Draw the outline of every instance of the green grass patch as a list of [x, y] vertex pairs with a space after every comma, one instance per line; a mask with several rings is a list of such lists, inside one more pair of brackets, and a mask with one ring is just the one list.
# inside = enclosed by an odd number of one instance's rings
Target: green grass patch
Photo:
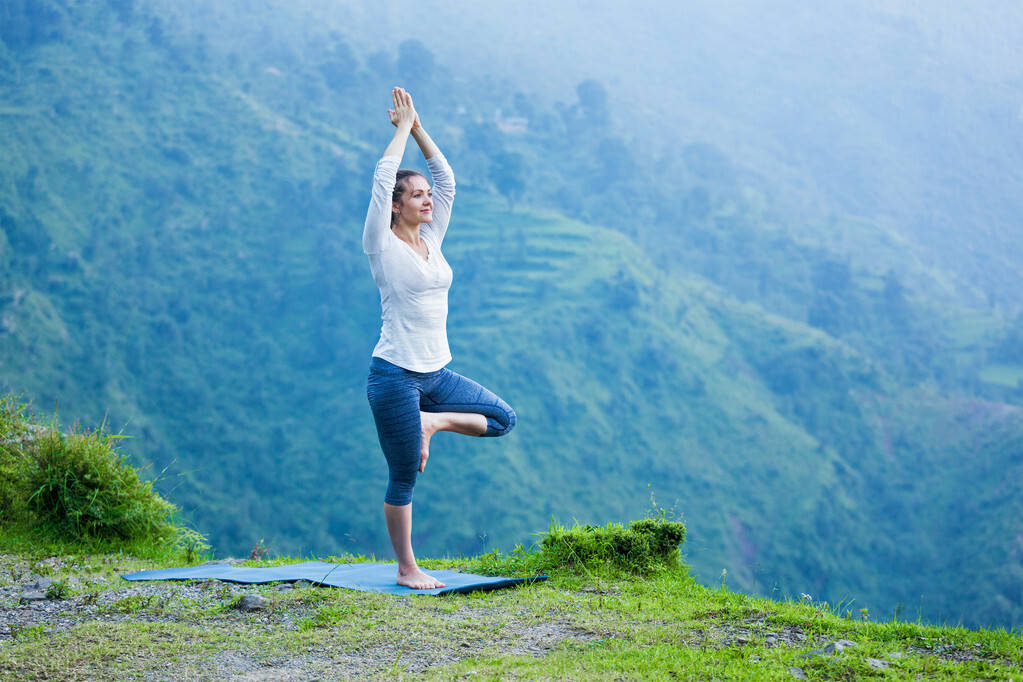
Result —
[[121, 551], [145, 557], [180, 555], [193, 562], [209, 548], [202, 535], [178, 522], [178, 507], [161, 497], [116, 448], [119, 437], [99, 429], [84, 432], [77, 427], [63, 433], [55, 423], [41, 423], [28, 410], [28, 406], [9, 394], [0, 398], [0, 550], [50, 554]]
[[548, 530], [530, 550], [519, 544], [509, 555], [496, 550], [480, 556], [472, 561], [469, 569], [489, 574], [523, 575], [566, 571], [578, 574], [617, 572], [639, 575], [646, 575], [667, 568], [684, 568], [679, 561], [679, 546], [684, 542], [686, 530], [684, 524], [662, 515], [622, 524], [614, 521], [602, 526], [575, 524], [571, 527], [560, 526], [552, 520]]
[[[1017, 679], [1023, 659], [1023, 643], [1018, 634], [900, 622], [873, 623], [813, 600], [779, 601], [698, 585], [681, 564], [659, 567], [643, 575], [593, 563], [594, 569], [580, 570], [576, 564], [551, 571], [550, 581], [505, 590], [444, 597], [406, 597], [315, 587], [279, 591], [271, 586], [252, 586], [271, 601], [266, 610], [255, 615], [236, 610], [231, 590], [207, 584], [199, 594], [181, 595], [176, 582], [160, 595], [123, 594], [102, 612], [130, 615], [126, 622], [90, 621], [47, 635], [50, 625], [31, 625], [0, 650], [0, 674], [19, 679], [139, 679], [230, 678], [258, 672], [270, 677], [331, 679], [347, 675], [364, 679], [793, 679], [788, 668], [800, 667], [810, 679]], [[813, 651], [839, 639], [850, 639], [858, 645], [836, 654], [820, 654]], [[80, 570], [94, 570], [123, 560], [120, 555], [90, 557]], [[472, 564], [478, 559], [423, 560], [430, 565]], [[872, 668], [868, 659], [887, 661], [887, 670]], [[531, 554], [543, 555], [542, 541]]]

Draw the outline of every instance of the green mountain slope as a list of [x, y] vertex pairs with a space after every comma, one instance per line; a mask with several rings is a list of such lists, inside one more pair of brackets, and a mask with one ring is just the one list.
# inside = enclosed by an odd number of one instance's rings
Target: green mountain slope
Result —
[[[692, 254], [682, 265], [666, 257], [666, 244], [624, 227], [619, 196], [607, 210], [543, 210], [536, 179], [523, 180], [535, 206], [495, 193], [511, 177], [488, 166], [500, 152], [539, 158], [542, 144], [521, 139], [520, 151], [475, 149], [476, 123], [451, 112], [437, 132], [462, 181], [445, 252], [455, 271], [449, 329], [456, 369], [491, 387], [517, 408], [521, 423], [508, 439], [481, 441], [440, 434], [416, 497], [416, 542], [427, 554], [464, 554], [525, 541], [553, 518], [589, 522], [636, 517], [655, 499], [687, 516], [690, 565], [709, 583], [727, 568], [730, 586], [855, 602], [881, 614], [900, 607], [926, 618], [1009, 625], [1020, 621], [1017, 576], [1020, 493], [1006, 484], [1019, 469], [1023, 425], [1011, 387], [986, 388], [976, 380], [990, 336], [1009, 332], [996, 317], [979, 314], [971, 327], [921, 290], [906, 294], [881, 272], [844, 268], [834, 254], [787, 234], [709, 175], [708, 220], [687, 222]], [[379, 323], [378, 297], [359, 244], [371, 169], [388, 132], [366, 98], [390, 85], [392, 72], [348, 48], [342, 36], [309, 35], [303, 53], [288, 52], [295, 39], [267, 28], [265, 52], [251, 56], [181, 30], [182, 18], [144, 3], [70, 4], [48, 0], [36, 6], [7, 4], [0, 89], [0, 386], [96, 424], [105, 419], [130, 436], [125, 450], [167, 472], [159, 486], [225, 554], [238, 554], [262, 539], [282, 553], [389, 553], [379, 511], [386, 474], [365, 397], [365, 375]], [[542, 178], [550, 195], [575, 193], [568, 161]], [[758, 298], [757, 284], [739, 276], [748, 262], [780, 283]], [[729, 267], [727, 244], [744, 242], [746, 259]], [[453, 101], [472, 99], [468, 85], [452, 83]], [[879, 244], [879, 264], [901, 262]]]

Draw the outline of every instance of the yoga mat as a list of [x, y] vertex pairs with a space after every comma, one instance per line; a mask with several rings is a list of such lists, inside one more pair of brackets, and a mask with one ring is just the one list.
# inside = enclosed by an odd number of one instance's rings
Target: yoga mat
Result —
[[120, 576], [128, 581], [157, 580], [214, 579], [232, 582], [252, 584], [306, 580], [315, 584], [365, 591], [402, 595], [415, 594], [437, 595], [490, 590], [546, 580], [546, 576], [515, 578], [484, 576], [457, 572], [445, 569], [427, 570], [428, 574], [446, 584], [443, 588], [416, 590], [395, 584], [397, 564], [388, 562], [343, 564], [310, 561], [301, 563], [269, 567], [250, 567], [215, 564], [176, 568], [145, 570]]

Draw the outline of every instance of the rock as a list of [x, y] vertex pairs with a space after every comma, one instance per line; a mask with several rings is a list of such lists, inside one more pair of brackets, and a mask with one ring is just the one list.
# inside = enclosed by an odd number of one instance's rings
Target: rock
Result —
[[802, 668], [796, 667], [788, 667], [787, 670], [795, 679], [807, 679], [805, 673]]
[[872, 658], [867, 658], [866, 661], [870, 667], [877, 669], [887, 669], [890, 665], [890, 663], [886, 661]]
[[45, 590], [28, 590], [21, 593], [20, 598], [20, 603], [24, 604], [37, 601], [46, 601], [46, 594]]
[[25, 587], [26, 590], [37, 591], [41, 591], [45, 593], [48, 588], [52, 585], [53, 581], [51, 578], [45, 577], [38, 577], [32, 584]]
[[313, 586], [313, 583], [307, 580], [301, 579], [296, 581], [292, 584], [294, 588], [308, 588]]
[[294, 585], [287, 583], [281, 583], [276, 586], [277, 591], [286, 591], [294, 589]]
[[844, 649], [857, 646], [857, 643], [849, 640], [841, 639], [826, 645], [820, 652], [831, 654], [838, 653], [844, 650]]
[[887, 654], [887, 657], [891, 659], [900, 659], [904, 657], [906, 655], [902, 652], [897, 651], [895, 652], [891, 652]]
[[266, 609], [270, 601], [263, 596], [256, 594], [249, 594], [241, 597], [238, 603], [237, 608], [244, 611], [254, 611]]
[[823, 647], [813, 649], [809, 652], [800, 655], [801, 658], [812, 658], [819, 655], [840, 653], [844, 649], [857, 646], [857, 643], [849, 640], [842, 639], [828, 644]]
[[230, 565], [232, 566], [240, 564], [244, 562], [244, 559], [232, 558], [224, 558], [226, 559], [212, 560], [204, 562], [200, 565], [204, 566], [213, 565]]

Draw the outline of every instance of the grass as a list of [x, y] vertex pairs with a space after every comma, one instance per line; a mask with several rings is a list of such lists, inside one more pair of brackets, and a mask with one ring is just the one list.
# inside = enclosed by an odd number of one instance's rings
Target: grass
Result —
[[61, 431], [56, 421], [43, 422], [30, 413], [27, 406], [12, 395], [0, 396], [0, 510], [0, 550], [42, 555], [120, 551], [143, 557], [181, 557], [192, 562], [208, 549], [203, 536], [179, 523], [177, 507], [154, 491], [152, 481], [146, 480], [115, 447], [120, 437], [102, 430], [82, 431], [76, 426], [68, 432]]
[[[524, 575], [543, 567], [550, 580], [501, 591], [443, 597], [401, 597], [317, 587], [240, 586], [210, 581], [127, 584], [117, 574], [167, 563], [117, 554], [63, 556], [48, 558], [0, 557], [0, 589], [32, 573], [45, 573], [64, 585], [61, 600], [78, 621], [59, 629], [42, 622], [19, 626], [17, 636], [0, 644], [0, 676], [24, 679], [150, 679], [154, 677], [213, 679], [256, 673], [272, 677], [398, 679], [792, 679], [790, 668], [800, 668], [809, 679], [1018, 679], [1023, 668], [1023, 640], [1014, 632], [929, 626], [893, 620], [879, 624], [807, 596], [799, 601], [776, 601], [698, 585], [677, 557], [677, 545], [638, 562], [630, 552], [607, 553], [607, 547], [634, 548], [636, 538], [659, 528], [662, 538], [685, 530], [662, 516], [631, 523], [566, 528], [555, 526], [532, 547], [462, 559], [423, 560], [424, 566]], [[261, 593], [270, 601], [267, 610], [248, 614], [234, 608], [242, 592]], [[858, 645], [831, 655], [813, 652], [838, 639], [850, 639]], [[278, 557], [246, 563], [269, 566], [302, 561], [309, 557]], [[872, 668], [868, 658], [887, 663], [887, 669]], [[349, 561], [369, 560], [362, 557], [337, 557]]]
[[[424, 568], [446, 567], [519, 576], [547, 572], [549, 581], [498, 591], [444, 597], [402, 597], [317, 587], [240, 586], [216, 581], [125, 583], [119, 574], [200, 558], [182, 551], [179, 536], [164, 531], [174, 509], [139, 479], [118, 469], [130, 468], [101, 433], [67, 435], [23, 417], [24, 407], [7, 397], [2, 403], [3, 491], [32, 490], [44, 462], [50, 463], [46, 480], [61, 483], [79, 460], [99, 469], [94, 480], [130, 489], [153, 519], [119, 535], [100, 514], [82, 521], [102, 494], [66, 498], [83, 514], [45, 517], [41, 508], [23, 504], [0, 525], [0, 546], [14, 552], [0, 556], [0, 617], [12, 623], [0, 636], [0, 679], [216, 679], [249, 675], [292, 678], [446, 679], [792, 679], [796, 667], [809, 679], [1018, 679], [1023, 671], [1023, 641], [1018, 632], [928, 626], [900, 621], [874, 622], [844, 606], [817, 602], [807, 594], [799, 601], [776, 601], [698, 585], [678, 556], [687, 530], [654, 503], [652, 516], [625, 524], [552, 526], [533, 546], [461, 559], [423, 560]], [[44, 607], [18, 606], [17, 591], [37, 574], [52, 578]], [[267, 609], [249, 613], [236, 608], [242, 593], [260, 593], [268, 599]], [[309, 558], [260, 556], [248, 565], [277, 565]], [[857, 645], [834, 654], [821, 653], [824, 646], [843, 638]], [[74, 451], [71, 456], [53, 457], [58, 446]], [[366, 557], [328, 557], [331, 561], [364, 561]], [[59, 527], [70, 540], [45, 535]]]
[[[244, 587], [270, 600], [268, 610], [247, 615], [232, 608], [238, 589], [221, 583], [168, 583], [163, 597], [121, 596], [101, 613], [126, 615], [127, 620], [109, 622], [88, 617], [69, 629], [51, 634], [34, 625], [0, 648], [0, 675], [29, 679], [142, 679], [156, 677], [211, 679], [257, 671], [269, 676], [393, 679], [792, 679], [788, 669], [799, 666], [810, 679], [1019, 679], [1023, 663], [1023, 643], [1016, 633], [945, 628], [895, 621], [875, 623], [839, 616], [832, 607], [807, 601], [778, 602], [696, 584], [682, 565], [660, 567], [642, 576], [610, 567], [581, 573], [574, 566], [552, 571], [550, 581], [501, 591], [438, 598], [394, 596], [312, 587], [280, 591], [273, 586]], [[855, 640], [857, 646], [832, 655], [816, 655], [811, 651], [837, 639]], [[138, 586], [114, 583], [105, 589], [119, 594]], [[871, 669], [868, 657], [890, 663], [886, 670]], [[186, 585], [203, 596], [172, 596]], [[486, 561], [478, 557], [453, 562], [465, 567]]]

